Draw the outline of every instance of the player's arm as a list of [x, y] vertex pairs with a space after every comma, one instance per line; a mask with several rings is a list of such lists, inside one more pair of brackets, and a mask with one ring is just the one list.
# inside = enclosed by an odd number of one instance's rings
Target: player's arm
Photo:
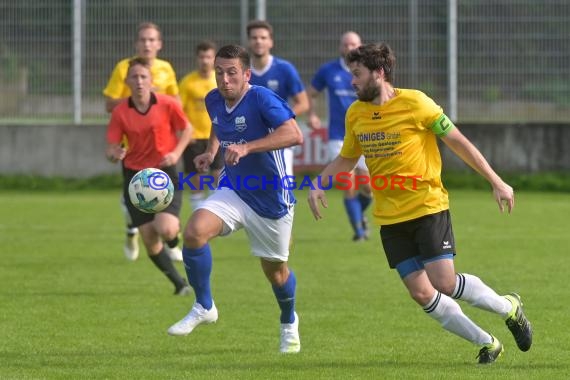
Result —
[[224, 161], [230, 165], [237, 165], [240, 159], [241, 158], [251, 153], [265, 152], [285, 148], [303, 143], [303, 135], [294, 118], [292, 118], [287, 120], [279, 126], [273, 132], [262, 138], [251, 141], [245, 144], [232, 144], [225, 149]]
[[320, 119], [316, 112], [315, 105], [315, 98], [321, 93], [315, 89], [312, 85], [309, 85], [307, 92], [309, 104], [308, 115], [308, 121], [307, 123], [310, 128], [314, 130], [320, 129], [322, 127]]
[[313, 180], [311, 189], [308, 195], [308, 203], [315, 219], [317, 220], [322, 218], [319, 207], [319, 203], [326, 209], [328, 206], [324, 190], [322, 190], [330, 185], [330, 179], [335, 177], [339, 173], [352, 171], [356, 165], [360, 157], [353, 158], [349, 158], [338, 155], [332, 162], [328, 164], [318, 177]]
[[124, 133], [123, 124], [122, 119], [118, 116], [117, 112], [113, 112], [111, 116], [108, 126], [107, 125], [106, 138], [107, 144], [105, 152], [106, 158], [110, 161], [114, 163], [124, 158], [126, 154], [126, 150], [121, 144]]
[[504, 211], [503, 201], [507, 206], [509, 214], [514, 206], [514, 193], [512, 187], [504, 182], [491, 167], [487, 161], [477, 148], [458, 130], [444, 114], [434, 123], [439, 123], [444, 125], [444, 131], [438, 130], [438, 126], [433, 127], [434, 132], [439, 135], [443, 142], [460, 158], [489, 182], [493, 189], [493, 195], [498, 204], [501, 211]]
[[212, 161], [214, 160], [213, 159], [217, 153], [219, 148], [219, 141], [215, 133], [212, 131], [209, 138], [207, 147], [205, 153], [209, 153], [212, 157]]
[[294, 114], [298, 116], [308, 111], [309, 109], [309, 101], [307, 93], [305, 90], [304, 90], [291, 97], [292, 103], [292, 107], [291, 107]]
[[247, 144], [242, 144], [247, 153], [245, 154], [263, 152], [280, 149], [302, 144], [303, 142], [303, 135], [295, 119], [292, 118], [287, 120], [279, 126], [273, 132], [262, 138], [248, 142]]
[[108, 143], [106, 149], [106, 156], [107, 158], [110, 162], [115, 163], [121, 160], [125, 157], [126, 151], [122, 146], [120, 143]]

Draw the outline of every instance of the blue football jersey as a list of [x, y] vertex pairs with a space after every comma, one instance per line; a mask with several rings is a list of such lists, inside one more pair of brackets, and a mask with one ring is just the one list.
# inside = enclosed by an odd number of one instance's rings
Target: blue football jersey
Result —
[[318, 91], [327, 90], [327, 99], [329, 111], [329, 139], [334, 140], [343, 140], [345, 133], [345, 115], [348, 108], [357, 98], [355, 91], [351, 83], [352, 76], [348, 68], [341, 57], [335, 60], [328, 62], [321, 66], [311, 81], [311, 85]]
[[[220, 143], [223, 156], [228, 146], [234, 144], [242, 144], [265, 137], [288, 120], [295, 117], [292, 111], [285, 101], [268, 89], [258, 86], [251, 86], [244, 96], [232, 109], [228, 109], [224, 99], [217, 89], [212, 90], [206, 97], [205, 102], [212, 124], [212, 129]], [[219, 186], [233, 189], [241, 199], [253, 209], [260, 216], [273, 219], [278, 219], [285, 215], [295, 202], [293, 192], [288, 188], [286, 174], [283, 149], [257, 153], [251, 153], [241, 159], [237, 165], [233, 166], [225, 165], [220, 175]]]
[[252, 69], [250, 84], [265, 87], [270, 89], [276, 93], [283, 99], [287, 101], [291, 97], [305, 90], [303, 83], [295, 67], [288, 61], [272, 56], [271, 57], [271, 61], [266, 69], [259, 71]]

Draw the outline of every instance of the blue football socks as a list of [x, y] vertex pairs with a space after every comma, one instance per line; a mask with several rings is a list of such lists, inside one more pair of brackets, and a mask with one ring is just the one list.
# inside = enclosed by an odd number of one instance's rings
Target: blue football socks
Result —
[[278, 303], [281, 310], [281, 315], [280, 319], [281, 323], [293, 323], [295, 319], [294, 314], [296, 279], [294, 274], [290, 269], [288, 280], [280, 287], [272, 286], [275, 295]]
[[205, 244], [204, 246], [194, 249], [183, 247], [183, 255], [184, 265], [189, 283], [194, 290], [196, 296], [196, 300], [204, 309], [208, 310], [212, 308], [213, 303], [210, 285], [210, 277], [212, 270], [212, 257], [209, 244]]
[[349, 220], [354, 232], [357, 237], [361, 237], [364, 235], [364, 231], [362, 227], [362, 222], [363, 216], [361, 204], [357, 196], [352, 198], [344, 198], [344, 204]]

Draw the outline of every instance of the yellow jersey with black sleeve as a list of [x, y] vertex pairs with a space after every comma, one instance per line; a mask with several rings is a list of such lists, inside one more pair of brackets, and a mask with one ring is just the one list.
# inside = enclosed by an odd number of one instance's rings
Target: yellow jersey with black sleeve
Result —
[[193, 127], [193, 139], [209, 139], [211, 131], [211, 121], [205, 105], [205, 98], [208, 93], [216, 87], [215, 73], [213, 70], [206, 79], [197, 71], [193, 71], [181, 79], [179, 85], [180, 97], [184, 111]]
[[[164, 60], [159, 59], [155, 59], [150, 69], [153, 81], [153, 92], [173, 96], [177, 96], [179, 93], [175, 71], [170, 63]], [[126, 98], [130, 96], [131, 92], [125, 81], [129, 65], [129, 61], [133, 58], [125, 58], [117, 63], [105, 88], [102, 93], [108, 97], [114, 99]]]
[[442, 211], [449, 208], [448, 194], [441, 181], [441, 170], [442, 164], [436, 136], [444, 136], [455, 127], [435, 102], [421, 91], [395, 88], [395, 96], [380, 106], [369, 102], [355, 101], [347, 111], [345, 124], [346, 131], [343, 145], [340, 155], [347, 158], [356, 158], [363, 154], [370, 173], [370, 179], [375, 202], [374, 217], [376, 224], [385, 225], [399, 223]]

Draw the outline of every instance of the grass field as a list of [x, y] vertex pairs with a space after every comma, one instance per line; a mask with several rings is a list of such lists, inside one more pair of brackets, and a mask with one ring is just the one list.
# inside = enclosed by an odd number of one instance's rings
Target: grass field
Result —
[[2, 219], [0, 223], [0, 379], [60, 378], [159, 379], [349, 379], [567, 379], [570, 375], [570, 340], [568, 334], [570, 295], [568, 291], [570, 194], [518, 193], [514, 215], [500, 215], [489, 192], [455, 191], [451, 192], [455, 234], [459, 253], [455, 263], [458, 270], [476, 274], [502, 294], [514, 290], [521, 294], [535, 331], [534, 345], [528, 353], [519, 352], [501, 318], [463, 304], [465, 312], [505, 343], [505, 354], [491, 366], [476, 366], [477, 348], [443, 330], [410, 300], [396, 273], [388, 269], [376, 232], [368, 242], [353, 244], [338, 193], [329, 193], [330, 205], [323, 221], [314, 222], [301, 192], [294, 230], [295, 245], [290, 262], [298, 277], [297, 307], [301, 322], [302, 353], [294, 356], [278, 355], [278, 307], [255, 258], [250, 257], [244, 232], [213, 242], [214, 265], [213, 292], [221, 316], [217, 324], [199, 328], [185, 338], [167, 336], [166, 329], [186, 314], [194, 298], [174, 298], [170, 285], [144, 255], [136, 262], [128, 262], [122, 257], [122, 225], [118, 202], [119, 191], [48, 193], [0, 192]]

